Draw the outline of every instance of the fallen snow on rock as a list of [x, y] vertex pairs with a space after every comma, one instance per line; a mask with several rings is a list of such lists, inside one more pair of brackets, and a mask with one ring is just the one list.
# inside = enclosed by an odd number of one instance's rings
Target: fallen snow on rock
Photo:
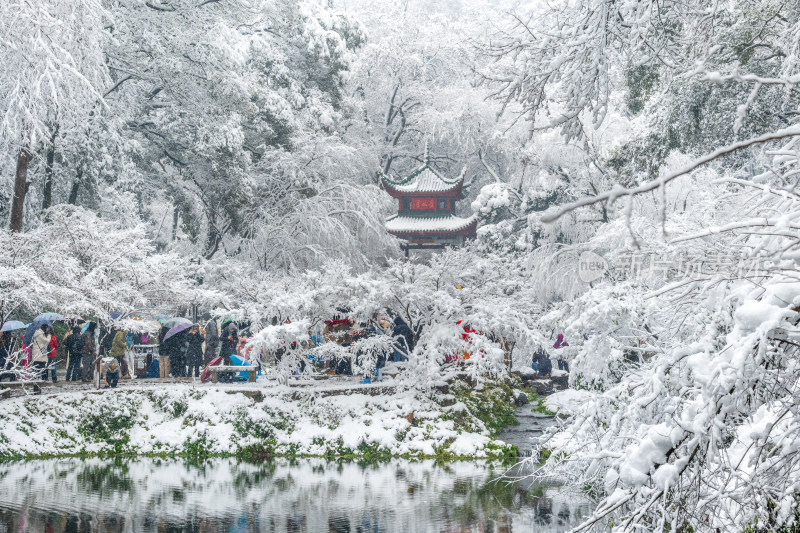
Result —
[[556, 392], [544, 398], [545, 405], [548, 410], [562, 414], [574, 414], [588, 402], [594, 396], [590, 391], [575, 389], [567, 389], [562, 391]]

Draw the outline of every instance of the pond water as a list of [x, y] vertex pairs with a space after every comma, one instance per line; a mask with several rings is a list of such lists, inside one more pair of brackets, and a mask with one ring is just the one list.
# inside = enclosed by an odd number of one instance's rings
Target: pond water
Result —
[[258, 464], [241, 463], [231, 459], [213, 459], [200, 464], [188, 464], [178, 460], [142, 459], [130, 460], [66, 459], [0, 463], [0, 533], [13, 532], [340, 532], [509, 532], [567, 531], [590, 512], [588, 502], [573, 495], [566, 495], [554, 487], [532, 487], [523, 482], [509, 484], [495, 481], [504, 469], [476, 462], [460, 462], [438, 465], [430, 461], [415, 462], [398, 460], [385, 463], [365, 465], [354, 462], [328, 462], [321, 460], [279, 460]]

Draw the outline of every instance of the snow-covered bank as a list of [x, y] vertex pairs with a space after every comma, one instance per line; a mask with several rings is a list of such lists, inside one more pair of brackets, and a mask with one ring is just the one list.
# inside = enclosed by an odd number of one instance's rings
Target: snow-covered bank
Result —
[[511, 451], [512, 447], [492, 438], [486, 426], [467, 412], [465, 404], [448, 395], [428, 395], [410, 392], [370, 395], [371, 391], [355, 389], [339, 395], [326, 395], [318, 388], [303, 390], [282, 386], [233, 385], [195, 388], [189, 384], [173, 384], [167, 388], [133, 388], [125, 390], [68, 392], [43, 396], [14, 398], [3, 402], [0, 417], [0, 457], [44, 456], [82, 454], [177, 455], [194, 456], [240, 454], [247, 455], [328, 456], [479, 458], [504, 456]]

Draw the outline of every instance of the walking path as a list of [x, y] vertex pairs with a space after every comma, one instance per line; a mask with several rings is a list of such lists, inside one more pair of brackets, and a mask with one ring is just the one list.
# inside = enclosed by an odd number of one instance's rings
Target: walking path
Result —
[[[349, 376], [319, 376], [320, 379], [308, 378], [293, 378], [288, 380], [286, 386], [300, 390], [307, 390], [313, 387], [314, 392], [322, 396], [328, 396], [355, 393], [371, 395], [390, 394], [395, 390], [395, 381], [390, 379], [370, 384], [360, 384], [361, 377]], [[60, 380], [54, 383], [49, 381], [7, 382], [0, 383], [0, 399], [33, 394], [55, 394], [66, 392], [97, 390], [93, 383], [71, 382]], [[176, 384], [186, 386], [211, 387], [212, 383], [202, 383], [199, 378], [164, 378], [138, 379], [120, 379], [116, 390], [145, 389], [157, 389]], [[255, 383], [241, 382], [212, 384], [214, 387], [235, 390], [263, 390], [281, 386], [281, 382], [260, 377]]]

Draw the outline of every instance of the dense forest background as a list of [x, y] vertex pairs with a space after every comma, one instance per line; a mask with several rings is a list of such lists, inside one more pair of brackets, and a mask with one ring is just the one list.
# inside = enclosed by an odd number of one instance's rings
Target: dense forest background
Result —
[[[800, 5], [784, 0], [705, 1], [605, 0], [543, 2], [308, 0], [5, 0], [0, 9], [0, 218], [9, 229], [0, 232], [0, 318], [47, 309], [109, 317], [112, 310], [195, 306], [253, 319], [264, 345], [286, 342], [315, 320], [345, 307], [365, 316], [379, 308], [397, 309], [420, 335], [408, 372], [417, 387], [430, 383], [446, 353], [459, 352], [459, 319], [494, 335], [479, 342], [485, 356], [467, 364], [479, 376], [503, 369], [497, 338], [514, 345], [514, 365], [524, 367], [537, 347], [551, 345], [556, 331], [571, 339], [571, 384], [588, 392], [584, 414], [552, 434], [541, 475], [571, 483], [598, 498], [597, 513], [585, 524], [654, 530], [773, 529], [794, 521], [800, 480], [798, 417], [800, 286], [798, 282], [800, 95]], [[380, 173], [403, 174], [418, 166], [427, 140], [435, 167], [450, 177], [465, 169], [471, 192], [459, 209], [479, 214], [478, 238], [467, 246], [415, 262], [400, 259], [398, 243], [382, 229], [394, 205], [379, 186]], [[600, 277], [580, 276], [582, 260], [602, 266]], [[298, 326], [269, 326], [273, 317], [291, 318]]]

